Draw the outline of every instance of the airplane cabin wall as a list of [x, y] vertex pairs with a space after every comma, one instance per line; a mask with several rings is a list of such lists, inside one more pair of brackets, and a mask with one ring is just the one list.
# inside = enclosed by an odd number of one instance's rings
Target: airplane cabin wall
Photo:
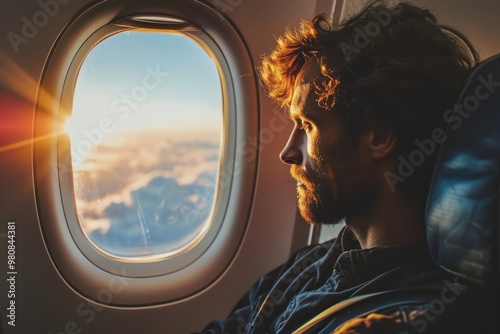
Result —
[[[118, 307], [96, 304], [76, 291], [61, 275], [51, 257], [43, 239], [35, 194], [32, 145], [34, 110], [37, 91], [44, 64], [54, 43], [66, 24], [83, 8], [93, 2], [64, 0], [16, 1], [8, 0], [0, 4], [0, 26], [1, 30], [0, 49], [0, 286], [0, 311], [2, 328], [5, 333], [156, 333], [186, 333], [199, 330], [212, 318], [224, 316], [243, 292], [261, 275], [285, 260], [293, 250], [307, 242], [308, 228], [297, 215], [295, 186], [286, 166], [278, 161], [278, 155], [286, 141], [291, 128], [290, 124], [283, 123], [282, 130], [274, 131], [272, 140], [268, 140], [259, 150], [257, 178], [252, 210], [245, 236], [235, 257], [226, 272], [215, 282], [204, 290], [186, 299], [147, 307]], [[262, 53], [269, 51], [286, 26], [298, 26], [300, 18], [311, 19], [317, 12], [330, 12], [333, 7], [340, 9], [342, 2], [332, 0], [305, 1], [297, 0], [221, 0], [229, 4], [224, 13], [238, 30], [255, 65], [259, 63]], [[500, 52], [500, 46], [498, 42], [500, 2], [494, 0], [468, 1], [445, 0], [435, 1], [417, 1], [435, 10], [444, 23], [456, 28], [468, 36], [484, 58]], [[8, 306], [6, 277], [7, 237], [6, 223], [16, 221], [16, 327], [7, 325], [6, 310]], [[7, 37], [10, 32], [23, 35], [22, 25], [43, 9], [41, 5], [49, 2], [57, 4], [47, 22], [33, 31], [25, 31], [26, 37], [15, 47]], [[259, 121], [261, 129], [268, 128], [279, 110], [266, 96], [259, 86], [259, 108], [254, 115]], [[344, 5], [344, 15], [349, 14], [349, 10], [364, 1], [347, 1]]]
[[[55, 41], [68, 22], [92, 1], [42, 0], [10, 2], [2, 4], [0, 27], [4, 37], [0, 41], [0, 60], [2, 71], [0, 78], [1, 117], [0, 132], [0, 177], [1, 181], [0, 208], [0, 246], [2, 257], [6, 257], [6, 223], [16, 221], [16, 327], [8, 326], [5, 314], [7, 308], [6, 281], [2, 278], [0, 304], [3, 330], [7, 333], [137, 333], [186, 333], [200, 329], [211, 319], [225, 315], [241, 295], [259, 276], [275, 267], [289, 256], [291, 249], [307, 243], [307, 228], [302, 225], [297, 226], [305, 235], [293, 238], [296, 215], [295, 187], [286, 166], [278, 162], [278, 155], [288, 136], [291, 125], [280, 117], [279, 129], [259, 150], [259, 164], [252, 213], [244, 239], [231, 265], [219, 279], [204, 290], [184, 300], [144, 307], [117, 307], [97, 304], [81, 294], [64, 278], [51, 258], [43, 237], [36, 199], [32, 144], [36, 95], [45, 62]], [[255, 65], [259, 62], [261, 54], [274, 46], [275, 38], [284, 31], [284, 27], [297, 25], [300, 18], [312, 18], [317, 9], [331, 7], [331, 1], [297, 1], [242, 0], [229, 2], [231, 7], [225, 7], [224, 13], [239, 31]], [[268, 128], [277, 109], [261, 91], [260, 108], [253, 117], [259, 119], [261, 128]], [[46, 3], [55, 4], [46, 23], [32, 31], [22, 26], [45, 8]], [[14, 42], [6, 38], [11, 31], [22, 38]], [[6, 263], [2, 260], [0, 269], [3, 277], [7, 271]], [[114, 286], [121, 285], [119, 277]]]

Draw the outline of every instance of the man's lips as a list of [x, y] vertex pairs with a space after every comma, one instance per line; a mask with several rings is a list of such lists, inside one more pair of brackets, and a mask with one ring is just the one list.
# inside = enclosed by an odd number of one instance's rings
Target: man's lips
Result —
[[290, 171], [292, 178], [294, 178], [297, 182], [297, 187], [305, 185], [307, 182], [306, 178], [302, 175], [303, 173], [303, 171], [297, 168], [292, 168], [294, 167], [293, 165]]
[[295, 176], [292, 172], [292, 178], [296, 180], [297, 182], [297, 187], [302, 186], [304, 186], [310, 182], [305, 177], [296, 175]]

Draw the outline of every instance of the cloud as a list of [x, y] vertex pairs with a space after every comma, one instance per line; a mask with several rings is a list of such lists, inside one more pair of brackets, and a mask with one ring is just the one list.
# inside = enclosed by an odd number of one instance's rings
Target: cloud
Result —
[[204, 224], [210, 217], [214, 202], [217, 175], [219, 167], [219, 136], [214, 137], [199, 135], [193, 138], [180, 138], [168, 133], [149, 133], [138, 137], [130, 136], [127, 146], [108, 143], [99, 148], [91, 160], [91, 167], [80, 171], [75, 179], [78, 211], [83, 228], [95, 244], [114, 255], [129, 256], [133, 254], [154, 254], [171, 251], [186, 244], [195, 235], [200, 232]]

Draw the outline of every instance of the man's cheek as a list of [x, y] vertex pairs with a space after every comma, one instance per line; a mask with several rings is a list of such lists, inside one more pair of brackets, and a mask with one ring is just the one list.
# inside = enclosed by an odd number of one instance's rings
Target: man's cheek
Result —
[[312, 161], [317, 161], [321, 155], [320, 142], [317, 141], [315, 137], [309, 134], [307, 136], [307, 150], [308, 158], [314, 160]]

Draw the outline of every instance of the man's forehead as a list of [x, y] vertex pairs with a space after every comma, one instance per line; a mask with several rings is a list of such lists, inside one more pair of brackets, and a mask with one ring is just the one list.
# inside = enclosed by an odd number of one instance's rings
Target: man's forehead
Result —
[[321, 68], [321, 67], [316, 58], [313, 58], [307, 61], [306, 61], [299, 72], [295, 82], [295, 86], [299, 85], [301, 83], [311, 83], [318, 77], [322, 75]]
[[321, 75], [321, 71], [320, 66], [316, 60], [317, 59], [311, 59], [304, 64], [296, 79], [291, 103], [289, 113], [291, 117], [298, 114], [306, 112], [305, 106], [308, 101], [308, 99], [313, 98], [310, 94], [311, 88], [312, 90], [314, 80]]
[[295, 86], [289, 112], [289, 116], [293, 118], [295, 116], [304, 112], [305, 107], [309, 93], [311, 89], [311, 83], [307, 82], [302, 82], [295, 85]]

